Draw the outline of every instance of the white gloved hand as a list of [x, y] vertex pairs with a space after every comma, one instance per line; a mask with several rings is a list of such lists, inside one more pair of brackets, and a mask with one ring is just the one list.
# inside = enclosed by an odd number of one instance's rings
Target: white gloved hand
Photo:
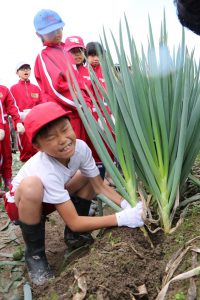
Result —
[[120, 202], [120, 207], [123, 209], [132, 208], [130, 204], [126, 199], [122, 199], [121, 204]]
[[23, 134], [25, 131], [25, 129], [22, 123], [17, 123], [16, 128], [17, 128], [17, 132], [21, 134]]
[[22, 121], [24, 120], [26, 116], [31, 110], [32, 109], [26, 109], [21, 112], [20, 113], [20, 117]]
[[144, 225], [144, 221], [142, 219], [142, 211], [143, 211], [142, 207], [142, 203], [140, 200], [134, 208], [129, 208], [125, 209], [122, 211], [115, 214], [116, 215], [118, 227], [125, 226], [132, 228], [140, 227]]
[[5, 131], [2, 129], [0, 129], [0, 141], [2, 141], [4, 139], [5, 135]]

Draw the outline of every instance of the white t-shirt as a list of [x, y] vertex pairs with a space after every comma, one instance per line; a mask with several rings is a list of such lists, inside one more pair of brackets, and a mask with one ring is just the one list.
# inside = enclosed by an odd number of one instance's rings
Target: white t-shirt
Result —
[[[95, 177], [99, 175], [99, 171], [92, 156], [91, 150], [84, 141], [77, 139], [76, 142], [75, 151], [74, 155], [70, 159], [70, 161], [67, 167], [66, 167], [54, 158], [50, 156], [43, 152], [39, 152], [37, 153], [25, 163], [13, 180], [12, 183], [13, 188], [12, 191], [16, 190], [22, 179], [26, 178], [28, 176], [36, 176], [40, 178], [44, 187], [44, 193], [43, 202], [53, 204], [57, 204], [65, 202], [70, 199], [69, 192], [63, 187], [75, 174], [80, 169], [81, 173], [87, 177]], [[7, 201], [13, 202], [9, 200], [10, 196]]]

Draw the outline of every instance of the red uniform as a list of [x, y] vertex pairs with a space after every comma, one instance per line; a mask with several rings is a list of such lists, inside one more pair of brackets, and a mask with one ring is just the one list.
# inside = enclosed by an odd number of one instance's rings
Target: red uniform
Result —
[[[72, 59], [70, 55], [65, 51], [65, 46], [64, 42], [59, 45], [44, 43], [45, 46], [40, 55], [36, 58], [35, 67], [35, 76], [38, 83], [43, 93], [46, 100], [56, 102], [58, 103], [67, 110], [71, 111], [71, 114], [69, 115], [72, 126], [76, 134], [76, 137], [85, 140], [86, 132], [78, 113], [75, 103], [70, 92], [66, 74], [69, 69], [69, 64], [73, 67], [72, 63]], [[91, 101], [86, 94], [83, 81], [79, 76], [78, 72], [74, 70], [75, 75], [84, 98], [86, 102], [89, 107], [91, 106]]]
[[[19, 82], [11, 87], [10, 90], [15, 99], [21, 113], [22, 111], [26, 109], [30, 109], [34, 107], [34, 106], [43, 102], [43, 101], [39, 87], [31, 83], [30, 80], [19, 80]], [[22, 134], [17, 134], [18, 147], [20, 152], [20, 160], [24, 162], [34, 155], [37, 151], [28, 140], [25, 132]]]
[[[99, 101], [95, 93], [92, 83], [87, 65], [82, 65], [78, 67], [78, 71], [80, 75], [83, 78], [86, 85], [90, 90], [90, 91], [94, 97], [98, 105]], [[104, 89], [106, 90], [106, 86], [105, 81], [103, 77], [102, 70], [100, 64], [97, 67], [93, 68], [94, 71], [99, 81]], [[95, 150], [90, 140], [87, 140], [87, 143], [92, 150], [93, 156], [96, 162], [101, 162], [101, 160]], [[96, 120], [98, 120], [98, 115], [96, 111], [96, 109], [91, 100], [92, 109], [93, 115]], [[111, 115], [111, 112], [109, 108], [105, 102], [104, 103], [104, 104], [109, 114]], [[103, 102], [103, 97], [100, 92], [97, 86], [96, 87], [98, 92]], [[109, 148], [107, 147], [111, 157], [113, 158], [113, 156]], [[111, 125], [107, 124], [110, 130], [111, 131], [112, 131], [110, 126]], [[102, 113], [103, 113], [100, 104], [99, 107]]]
[[[5, 129], [5, 121], [4, 116], [3, 109], [1, 101], [0, 102], [0, 129], [6, 130]], [[3, 162], [2, 147], [2, 141], [0, 141], [0, 169], [1, 169]]]
[[15, 129], [17, 123], [21, 123], [20, 115], [19, 114], [19, 110], [16, 104], [15, 100], [9, 90], [6, 86], [0, 85], [0, 100], [2, 104], [5, 121], [4, 129], [5, 131], [5, 137], [1, 143], [2, 143], [2, 148], [3, 162], [1, 170], [2, 176], [4, 179], [11, 179], [12, 175], [12, 154], [10, 138], [10, 129], [8, 120], [8, 116], [9, 114], [12, 118], [14, 125]]

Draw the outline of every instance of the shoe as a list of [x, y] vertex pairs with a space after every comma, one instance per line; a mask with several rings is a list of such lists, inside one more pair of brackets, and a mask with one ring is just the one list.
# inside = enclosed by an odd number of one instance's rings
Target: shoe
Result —
[[98, 211], [98, 206], [95, 202], [91, 201], [91, 203], [88, 215], [91, 216], [95, 216], [97, 211]]
[[72, 251], [83, 246], [90, 245], [95, 241], [90, 233], [81, 233], [73, 232], [66, 226], [65, 225], [64, 235], [64, 239], [65, 243], [70, 251]]
[[[85, 245], [91, 245], [94, 241], [94, 240], [91, 234], [86, 232], [80, 232], [82, 233], [76, 232], [74, 232], [69, 229], [69, 227], [65, 226], [64, 235], [64, 239], [65, 243], [70, 251], [72, 251]], [[77, 213], [81, 216], [88, 216], [91, 204], [91, 201], [81, 198], [75, 195], [71, 195], [71, 199], [76, 209]]]

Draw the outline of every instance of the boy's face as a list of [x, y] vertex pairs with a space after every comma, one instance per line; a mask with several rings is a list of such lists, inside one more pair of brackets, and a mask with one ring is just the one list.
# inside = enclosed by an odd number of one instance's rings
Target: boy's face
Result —
[[18, 75], [20, 79], [25, 81], [30, 77], [31, 71], [30, 67], [29, 66], [25, 66], [21, 68], [17, 71], [17, 75]]
[[99, 65], [100, 63], [99, 57], [98, 56], [94, 54], [95, 55], [88, 55], [88, 57], [87, 58], [90, 64], [91, 65], [95, 67]]
[[55, 123], [46, 133], [47, 134], [39, 135], [37, 138], [35, 145], [36, 148], [41, 151], [44, 152], [53, 157], [66, 166], [69, 161], [71, 156], [73, 156], [74, 152], [75, 152], [76, 138], [74, 131], [71, 126], [70, 122], [68, 119], [62, 118], [62, 119]]
[[45, 42], [51, 43], [54, 44], [60, 44], [62, 42], [63, 28], [60, 28], [47, 34], [42, 35]]

